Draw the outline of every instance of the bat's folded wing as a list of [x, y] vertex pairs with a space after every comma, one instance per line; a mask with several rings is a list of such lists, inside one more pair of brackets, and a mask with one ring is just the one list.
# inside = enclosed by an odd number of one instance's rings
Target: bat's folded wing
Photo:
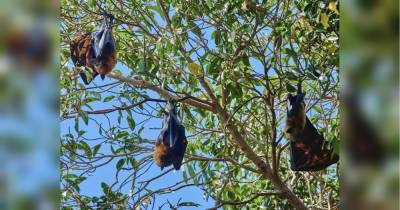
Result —
[[91, 54], [92, 46], [91, 37], [90, 33], [84, 35], [78, 36], [73, 39], [70, 44], [71, 58], [73, 62], [76, 66], [86, 66], [90, 64], [88, 62], [92, 53]]

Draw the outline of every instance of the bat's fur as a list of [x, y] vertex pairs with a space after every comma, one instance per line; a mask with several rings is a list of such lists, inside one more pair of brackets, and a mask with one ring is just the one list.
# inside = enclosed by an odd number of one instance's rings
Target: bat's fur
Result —
[[168, 145], [166, 145], [161, 141], [157, 141], [155, 151], [153, 156], [156, 163], [159, 167], [163, 168], [172, 164], [172, 155], [170, 152]]
[[[105, 75], [109, 73], [113, 69], [117, 62], [116, 52], [115, 47], [104, 46], [106, 47], [102, 56], [98, 58], [95, 58], [92, 33], [86, 33], [86, 34], [78, 36], [73, 39], [70, 44], [71, 57], [73, 62], [76, 66], [84, 66], [92, 70], [92, 77], [95, 78], [99, 73], [104, 80]], [[81, 72], [80, 75], [85, 84], [89, 84], [90, 83], [83, 72]], [[110, 29], [103, 29], [106, 30], [112, 30]]]
[[[172, 164], [176, 170], [179, 170], [182, 163], [186, 148], [187, 144], [187, 140], [185, 134], [185, 130], [183, 126], [178, 121], [173, 110], [168, 113], [165, 113], [164, 121], [163, 123], [163, 127], [155, 145], [155, 149], [153, 157], [157, 165], [162, 169]], [[170, 141], [172, 138], [172, 144]]]
[[324, 147], [324, 138], [312, 124], [305, 114], [304, 94], [300, 90], [297, 95], [293, 96], [289, 94], [290, 109], [288, 111], [284, 133], [290, 142], [291, 168], [294, 171], [317, 171], [325, 168], [332, 164], [336, 163], [339, 159], [338, 155], [332, 154], [332, 150]]
[[298, 105], [297, 110], [292, 109], [288, 112], [287, 116], [286, 121], [284, 132], [287, 138], [291, 141], [296, 142], [296, 140], [298, 140], [301, 133], [304, 129], [306, 122], [305, 108], [305, 104], [303, 100], [301, 100]]

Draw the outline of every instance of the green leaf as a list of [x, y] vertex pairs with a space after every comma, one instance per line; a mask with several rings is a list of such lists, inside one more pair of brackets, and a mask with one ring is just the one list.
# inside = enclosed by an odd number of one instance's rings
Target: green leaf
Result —
[[188, 168], [188, 170], [189, 174], [192, 178], [196, 176], [195, 171], [194, 173], [193, 167], [189, 165], [187, 168]]
[[182, 171], [183, 178], [185, 182], [186, 184], [188, 179], [186, 172], [184, 171]]
[[336, 14], [339, 15], [339, 12], [337, 8], [337, 3], [334, 1], [330, 1], [328, 7], [328, 8]]
[[219, 56], [212, 56], [211, 62], [208, 64], [206, 70], [208, 74], [212, 74], [213, 75], [218, 76], [219, 70], [220, 58]]
[[131, 157], [129, 160], [131, 165], [132, 165], [133, 168], [137, 168], [139, 165], [139, 164], [134, 157]]
[[80, 188], [78, 184], [72, 181], [69, 181], [67, 180], [70, 185], [78, 192], [80, 192]]
[[189, 25], [191, 29], [192, 32], [199, 37], [203, 36], [202, 35], [201, 30], [193, 21], [189, 21]]
[[198, 207], [201, 205], [193, 202], [182, 202], [177, 205], [178, 206], [191, 206]]
[[[125, 110], [130, 117], [132, 117], [132, 113], [130, 109], [127, 109]], [[126, 104], [123, 104], [123, 106], [126, 106]]]
[[64, 136], [71, 139], [75, 138], [74, 137], [71, 133], [69, 133]]
[[215, 30], [212, 34], [212, 38], [214, 39], [215, 45], [220, 45], [221, 43], [221, 32], [219, 30]]
[[101, 186], [103, 190], [104, 194], [108, 194], [109, 193], [109, 189], [110, 189], [108, 185], [104, 182], [103, 183], [102, 181]]
[[122, 115], [122, 111], [120, 110], [118, 110], [118, 115], [117, 120], [119, 124], [121, 123]]
[[127, 119], [128, 124], [131, 130], [134, 130], [136, 125], [135, 122], [131, 116], [128, 116]]
[[287, 79], [292, 80], [298, 81], [296, 80], [298, 80], [298, 76], [294, 73], [291, 71], [286, 71], [285, 74]]
[[83, 181], [87, 179], [86, 177], [80, 177], [76, 179], [76, 183], [79, 184], [83, 182]]
[[188, 64], [188, 68], [191, 73], [197, 77], [201, 77], [203, 76], [203, 72], [200, 65], [199, 65], [195, 63], [192, 62]]
[[87, 131], [80, 130], [78, 133], [78, 137], [79, 137], [83, 136], [86, 132]]
[[329, 23], [327, 22], [329, 22], [329, 18], [327, 14], [325, 13], [321, 13], [320, 16], [320, 22], [323, 26], [325, 29], [329, 27]]
[[230, 200], [235, 200], [236, 197], [234, 193], [230, 191], [229, 192], [228, 190], [227, 195]]
[[104, 98], [103, 102], [108, 102], [115, 98], [115, 96], [113, 95], [109, 95], [111, 96], [106, 96], [108, 97]]
[[315, 105], [311, 108], [321, 114], [322, 112], [322, 108], [319, 106]]
[[285, 48], [285, 53], [290, 56], [295, 60], [297, 59], [297, 54], [294, 50], [289, 48]]
[[296, 87], [295, 87], [288, 82], [287, 84], [286, 82], [286, 90], [289, 92], [296, 92], [297, 88], [296, 90]]
[[122, 166], [125, 164], [126, 160], [124, 157], [123, 159], [121, 159], [117, 162], [116, 166], [117, 170], [121, 170]]
[[90, 147], [85, 141], [81, 141], [80, 144], [81, 149], [84, 150], [86, 156], [90, 159], [92, 156], [91, 148]]
[[95, 97], [88, 97], [85, 99], [85, 103], [89, 103], [94, 101], [98, 101], [99, 99]]
[[75, 119], [75, 123], [74, 128], [77, 133], [79, 132], [79, 119], [77, 116]]
[[103, 145], [99, 144], [97, 145], [93, 148], [93, 156], [97, 156], [96, 155], [101, 147]]
[[113, 146], [111, 144], [110, 148], [113, 154], [116, 154], [117, 153]]
[[246, 66], [250, 66], [250, 64], [249, 57], [246, 55], [244, 55], [244, 57], [243, 55], [241, 59], [242, 61]]
[[76, 174], [66, 174], [62, 176], [64, 177], [62, 178], [67, 179], [74, 179], [78, 177]]
[[96, 0], [89, 0], [88, 3], [88, 4], [90, 8], [94, 8], [96, 6], [95, 1]]
[[87, 112], [81, 110], [80, 113], [80, 117], [81, 115], [82, 119], [87, 126], [88, 124], [88, 116]]
[[332, 157], [334, 154], [339, 155], [340, 155], [340, 141], [336, 138], [334, 138], [331, 143], [332, 149], [333, 153], [332, 151]]

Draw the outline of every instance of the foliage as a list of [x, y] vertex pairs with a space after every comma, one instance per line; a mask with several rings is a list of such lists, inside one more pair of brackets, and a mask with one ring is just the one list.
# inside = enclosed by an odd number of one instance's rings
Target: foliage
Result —
[[[165, 203], [164, 208], [179, 208], [185, 206], [198, 206], [187, 197], [179, 193], [183, 188], [197, 186], [204, 192], [204, 198], [215, 201], [215, 205], [229, 209], [238, 206], [271, 209], [290, 209], [291, 205], [258, 170], [256, 165], [243, 153], [220, 113], [225, 112], [232, 116], [234, 126], [257, 155], [275, 169], [278, 176], [308, 207], [317, 208], [338, 205], [338, 181], [336, 165], [324, 171], [312, 173], [294, 173], [289, 168], [289, 153], [286, 140], [282, 131], [286, 109], [286, 93], [294, 90], [298, 81], [302, 81], [306, 96], [308, 116], [338, 153], [339, 123], [338, 114], [339, 68], [338, 44], [339, 14], [337, 2], [307, 0], [241, 1], [194, 0], [182, 1], [134, 1], [112, 0], [101, 4], [96, 1], [62, 1], [61, 18], [61, 106], [60, 115], [62, 120], [61, 179], [62, 209], [78, 208], [87, 209], [93, 208], [112, 209], [133, 208], [151, 208], [157, 196], [176, 191], [174, 195], [185, 199], [176, 203]], [[96, 79], [93, 86], [85, 87], [76, 75], [78, 70], [71, 65], [69, 50], [69, 42], [75, 35], [93, 30], [101, 19], [99, 7], [112, 13], [115, 17], [114, 35], [117, 43], [119, 65], [114, 70], [114, 79]], [[163, 178], [173, 171], [168, 168], [160, 173], [153, 163], [152, 156], [154, 140], [160, 128], [163, 103], [150, 100], [173, 95], [179, 97], [189, 96], [195, 103], [204, 104], [204, 108], [188, 103], [181, 103], [180, 111], [189, 141], [183, 170], [174, 173], [182, 173], [182, 180], [163, 186]], [[113, 170], [113, 180], [101, 180], [101, 192], [96, 195], [82, 194], [80, 187], [86, 179], [100, 177], [100, 168], [110, 166], [106, 170]], [[145, 81], [153, 87], [135, 85], [120, 78], [129, 78], [136, 81]], [[223, 109], [216, 112], [212, 102], [218, 103]], [[150, 173], [150, 169], [157, 172], [160, 176]], [[151, 183], [158, 183], [156, 188]]]

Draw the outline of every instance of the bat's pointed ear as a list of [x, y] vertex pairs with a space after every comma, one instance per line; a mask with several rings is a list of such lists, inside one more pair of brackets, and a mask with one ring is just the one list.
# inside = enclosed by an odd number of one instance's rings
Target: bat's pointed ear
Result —
[[104, 18], [104, 24], [107, 29], [110, 29], [112, 26], [114, 20], [114, 16], [111, 14], [104, 11], [103, 10], [102, 14]]
[[112, 14], [109, 14], [109, 22], [110, 28], [112, 26], [115, 18]]
[[301, 80], [297, 85], [297, 95], [300, 95], [302, 93], [302, 89]]
[[304, 101], [304, 98], [306, 94], [305, 92], [301, 92], [300, 95], [299, 93], [297, 97], [299, 97], [299, 101]]
[[287, 111], [290, 111], [292, 109], [293, 97], [291, 93], [289, 93], [287, 97]]
[[165, 110], [163, 110], [164, 115], [168, 115], [168, 112]]

